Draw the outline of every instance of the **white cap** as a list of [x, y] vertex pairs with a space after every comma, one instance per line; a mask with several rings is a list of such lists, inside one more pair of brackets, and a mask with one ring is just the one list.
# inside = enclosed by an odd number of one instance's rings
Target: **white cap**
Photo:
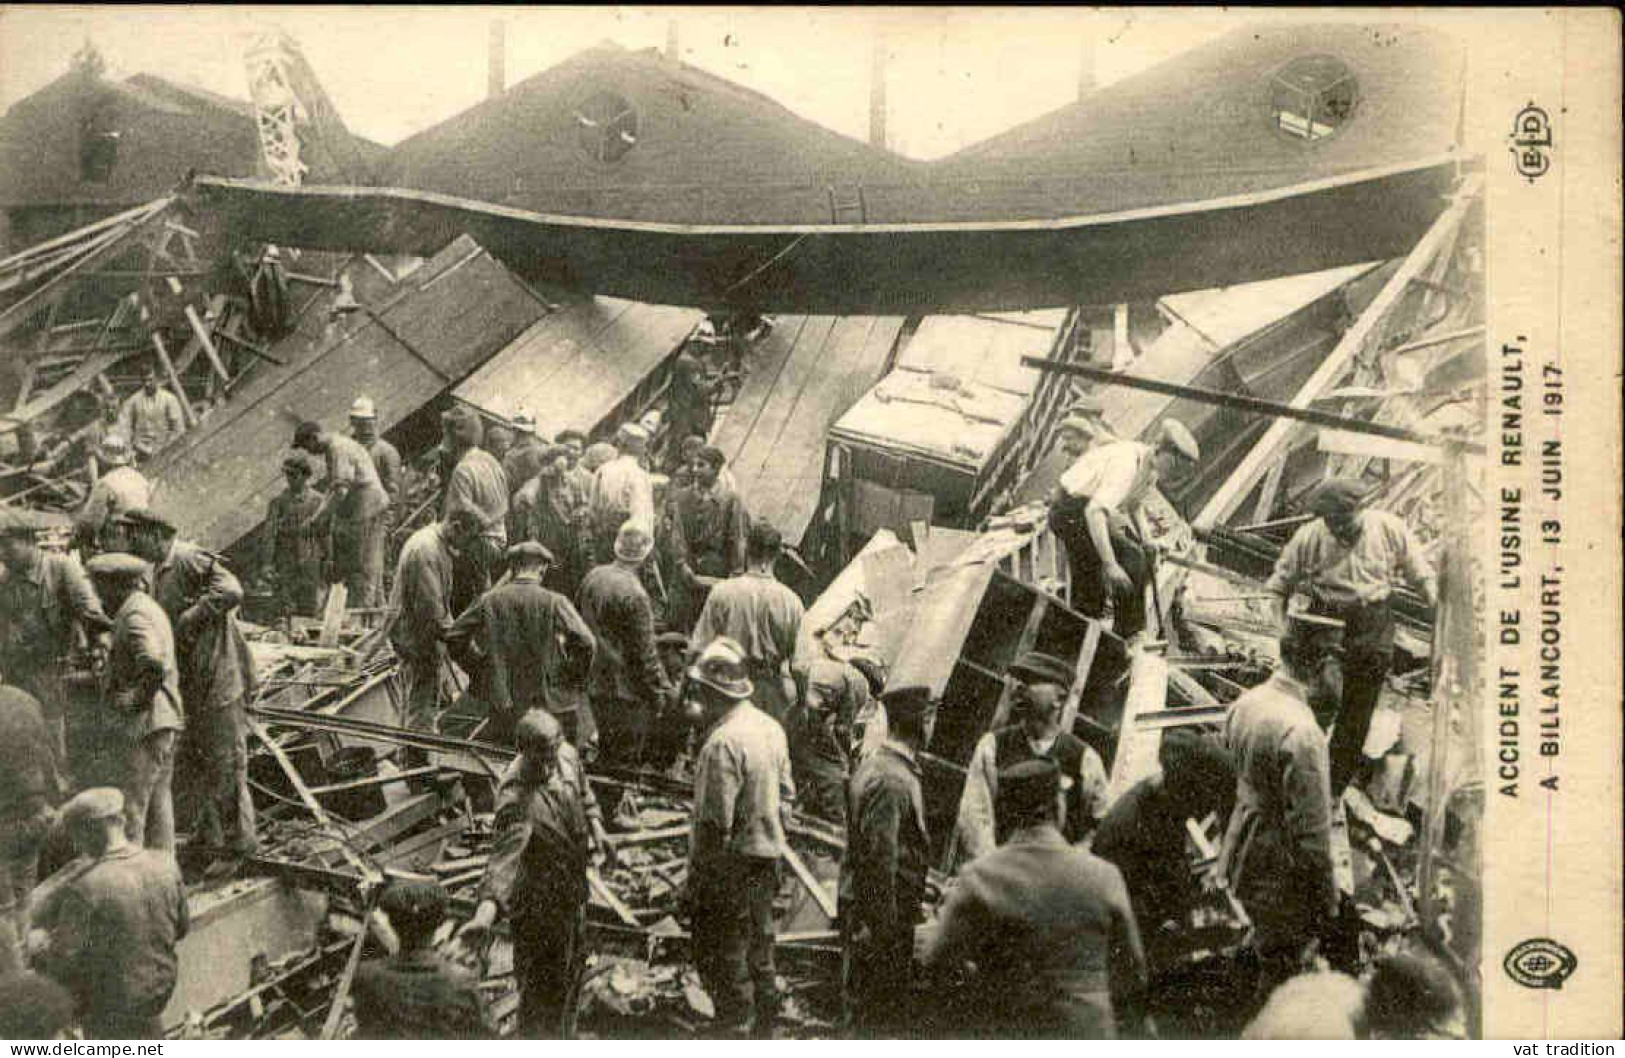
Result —
[[376, 419], [376, 411], [373, 401], [368, 396], [359, 396], [352, 405], [349, 414], [350, 418], [367, 419]]

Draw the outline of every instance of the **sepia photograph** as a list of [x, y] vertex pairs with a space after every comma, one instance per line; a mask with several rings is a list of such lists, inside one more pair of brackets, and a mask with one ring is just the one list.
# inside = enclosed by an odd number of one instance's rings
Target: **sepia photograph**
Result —
[[1600, 1040], [1621, 1038], [1620, 444], [1620, 13], [1609, 9], [370, 7], [0, 5], [0, 1039], [29, 1041], [706, 1040]]

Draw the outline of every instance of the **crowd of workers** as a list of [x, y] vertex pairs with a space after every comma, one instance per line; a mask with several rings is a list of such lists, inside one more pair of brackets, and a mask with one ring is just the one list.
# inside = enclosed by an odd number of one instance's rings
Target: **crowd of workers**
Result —
[[[933, 924], [923, 926], [932, 849], [922, 768], [939, 709], [928, 688], [889, 681], [884, 663], [809, 628], [814, 657], [804, 656], [802, 600], [774, 574], [785, 547], [776, 528], [751, 518], [721, 452], [707, 443], [714, 374], [679, 363], [659, 462], [650, 453], [658, 421], [629, 422], [597, 443], [573, 429], [546, 440], [525, 414], [495, 425], [463, 405], [448, 411], [431, 463], [442, 485], [431, 521], [409, 532], [386, 579], [387, 537], [400, 519], [405, 471], [366, 397], [354, 401], [349, 435], [311, 421], [296, 428], [262, 537], [263, 574], [283, 615], [315, 616], [328, 585], [344, 585], [349, 608], [378, 608], [400, 666], [406, 727], [431, 730], [455, 700], [483, 703], [486, 737], [520, 751], [496, 792], [494, 851], [460, 944], [476, 950], [502, 921], [513, 942], [521, 1035], [569, 1035], [583, 962], [590, 871], [613, 852], [585, 772], [594, 762], [661, 769], [689, 757], [694, 794], [688, 874], [681, 901], [718, 1034], [772, 1036], [781, 1003], [774, 963], [774, 909], [791, 805], [846, 828], [838, 891], [848, 1022], [853, 1034], [1111, 1037], [1156, 1031], [1146, 1003], [1149, 962], [1203, 895], [1184, 854], [1187, 819], [1228, 817], [1218, 872], [1252, 920], [1259, 1017], [1249, 1032], [1271, 1035], [1274, 987], [1313, 988], [1296, 974], [1340, 911], [1329, 840], [1336, 797], [1352, 779], [1393, 642], [1389, 597], [1404, 582], [1432, 601], [1432, 574], [1409, 532], [1342, 480], [1323, 486], [1268, 585], [1281, 600], [1280, 668], [1234, 702], [1219, 738], [1176, 731], [1163, 740], [1159, 770], [1108, 805], [1101, 756], [1061, 724], [1075, 676], [1073, 660], [1032, 651], [1010, 663], [1011, 722], [981, 737], [966, 773], [953, 840], [957, 873]], [[74, 528], [80, 559], [39, 549], [29, 515], [8, 508], [0, 537], [0, 969], [17, 988], [42, 988], [26, 965], [66, 988], [85, 1032], [110, 1039], [153, 1035], [175, 983], [176, 945], [188, 926], [176, 850], [175, 776], [191, 841], [226, 871], [256, 850], [244, 733], [254, 673], [237, 615], [245, 589], [227, 565], [152, 511], [137, 444], [112, 431], [98, 440], [103, 471]], [[1169, 419], [1148, 443], [1112, 438], [1092, 404], [1062, 421], [1058, 442], [1070, 463], [1051, 498], [1049, 522], [1069, 552], [1073, 605], [1140, 650], [1152, 543], [1138, 508], [1155, 486], [1177, 484], [1201, 459], [1191, 431]], [[486, 1032], [474, 985], [432, 948], [447, 900], [432, 882], [391, 881], [380, 899], [401, 949], [357, 973], [354, 994], [360, 1034], [442, 1038]], [[1454, 1007], [1452, 987], [1429, 962], [1406, 957], [1385, 962], [1369, 984], [1322, 974], [1347, 1002], [1348, 1032], [1416, 1034]], [[923, 979], [959, 982], [963, 1003], [922, 1005]], [[90, 657], [99, 679], [76, 695], [77, 660]], [[39, 864], [74, 860], [35, 891]], [[1336, 716], [1329, 743], [1317, 707]]]

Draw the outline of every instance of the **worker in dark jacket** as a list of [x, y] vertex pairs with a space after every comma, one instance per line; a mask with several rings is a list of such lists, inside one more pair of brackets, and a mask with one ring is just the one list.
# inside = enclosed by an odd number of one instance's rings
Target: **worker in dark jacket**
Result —
[[313, 520], [322, 503], [322, 496], [308, 486], [314, 469], [304, 453], [290, 452], [284, 457], [282, 465], [287, 488], [269, 502], [265, 524], [263, 528], [262, 577], [275, 587], [277, 613], [281, 616], [315, 617], [321, 610], [323, 587], [322, 569], [326, 558], [326, 538]]
[[79, 874], [54, 893], [35, 921], [49, 936], [48, 948], [36, 955], [36, 965], [70, 991], [77, 1001], [82, 1025], [92, 1039], [161, 1039], [164, 1031], [159, 1017], [174, 991], [177, 972], [176, 944], [186, 935], [189, 923], [185, 892], [175, 859], [167, 852], [144, 850], [128, 841], [122, 822], [126, 810], [121, 793], [114, 788], [92, 788], [77, 795], [63, 807], [62, 820], [77, 852], [92, 862]]
[[1201, 891], [1186, 851], [1188, 820], [1200, 820], [1215, 811], [1223, 818], [1234, 799], [1235, 773], [1224, 748], [1188, 730], [1174, 729], [1164, 734], [1158, 755], [1161, 770], [1130, 787], [1111, 805], [1091, 843], [1091, 852], [1116, 865], [1122, 874], [1152, 963], [1158, 963], [1160, 941], [1175, 938]]
[[[674, 360], [671, 367], [667, 407], [670, 427], [667, 435], [673, 439], [672, 452], [680, 458], [680, 442], [690, 436], [708, 437], [714, 420], [713, 397], [720, 384], [719, 380], [706, 371], [705, 365], [689, 345], [685, 345]], [[668, 470], [678, 469], [674, 460], [668, 466]]]
[[452, 599], [456, 556], [478, 539], [481, 523], [477, 516], [465, 510], [442, 522], [434, 522], [415, 531], [406, 541], [399, 554], [390, 603], [390, 641], [401, 664], [405, 685], [404, 726], [419, 731], [431, 731], [442, 705], [448, 677], [445, 639], [453, 623]]
[[975, 988], [963, 998], [971, 1023], [960, 1031], [969, 1036], [1107, 1039], [1138, 1033], [1146, 962], [1122, 877], [1114, 866], [1067, 842], [1058, 828], [1061, 772], [1054, 761], [1039, 758], [1025, 761], [1000, 773], [998, 812], [1013, 831], [1004, 844], [964, 867], [925, 944], [922, 961], [929, 972], [960, 968], [967, 961], [976, 967]]
[[1103, 809], [1107, 778], [1099, 753], [1061, 726], [1065, 702], [1074, 677], [1074, 666], [1056, 656], [1028, 651], [1009, 666], [1009, 674], [1018, 681], [1011, 704], [1015, 722], [982, 735], [973, 753], [961, 799], [955, 835], [959, 863], [985, 854], [1001, 841], [1007, 827], [997, 818], [998, 774], [1022, 761], [1042, 757], [1056, 761], [1062, 770], [1062, 787], [1065, 793], [1065, 816], [1059, 825], [1070, 842], [1080, 841], [1092, 831]]
[[37, 521], [30, 511], [8, 508], [0, 511], [0, 559], [5, 571], [0, 577], [0, 680], [28, 692], [39, 702], [50, 734], [52, 762], [58, 774], [66, 777], [72, 768], [66, 752], [65, 725], [67, 695], [63, 680], [76, 644], [76, 630], [81, 627], [94, 634], [112, 627], [81, 566], [71, 557], [43, 552], [36, 544]]
[[1327, 741], [1309, 704], [1325, 675], [1326, 632], [1311, 622], [1292, 619], [1279, 644], [1281, 666], [1268, 681], [1249, 690], [1232, 702], [1226, 721], [1225, 744], [1235, 763], [1238, 781], [1236, 799], [1220, 853], [1219, 870], [1254, 922], [1253, 944], [1260, 969], [1259, 998], [1299, 969], [1303, 954], [1336, 915], [1340, 904], [1331, 851], [1332, 801]]
[[933, 708], [927, 687], [909, 686], [889, 690], [883, 697], [889, 724], [888, 738], [881, 748], [861, 761], [851, 780], [846, 845], [839, 881], [839, 905], [844, 954], [844, 986], [849, 1029], [859, 1036], [908, 1036], [908, 1003], [916, 924], [921, 918], [930, 853], [918, 755], [928, 742]]
[[589, 684], [589, 701], [603, 741], [603, 753], [610, 759], [634, 764], [640, 761], [652, 723], [675, 694], [659, 663], [655, 645], [653, 607], [638, 573], [655, 546], [651, 534], [641, 525], [628, 520], [616, 538], [613, 563], [593, 568], [582, 584], [579, 610], [597, 640]]
[[510, 512], [513, 534], [520, 539], [535, 540], [549, 549], [556, 559], [543, 581], [547, 586], [573, 599], [590, 565], [590, 536], [588, 532], [586, 510], [587, 498], [571, 474], [569, 448], [554, 444], [541, 451], [537, 473], [518, 487]]
[[722, 452], [713, 446], [701, 446], [689, 463], [689, 483], [673, 493], [674, 523], [678, 538], [679, 570], [684, 606], [672, 623], [691, 629], [715, 582], [744, 573], [746, 566], [746, 548], [749, 520], [745, 505], [736, 491], [723, 485], [719, 479], [727, 460]]
[[502, 466], [507, 479], [511, 495], [540, 473], [547, 451], [552, 446], [537, 436], [534, 420], [528, 412], [521, 411], [511, 420], [516, 441], [502, 458]]
[[540, 543], [525, 541], [507, 549], [511, 577], [485, 593], [454, 622], [445, 639], [452, 657], [467, 671], [482, 671], [485, 696], [490, 707], [494, 738], [505, 739], [519, 717], [532, 708], [542, 708], [559, 719], [569, 741], [579, 747], [580, 686], [594, 650], [594, 636], [569, 600], [541, 585], [552, 556]]
[[413, 879], [392, 879], [379, 897], [379, 905], [401, 945], [394, 956], [363, 962], [357, 969], [352, 990], [357, 1027], [354, 1036], [361, 1039], [422, 1039], [455, 1040], [486, 1038], [491, 1035], [484, 1018], [477, 980], [467, 971], [447, 963], [433, 950], [433, 936], [445, 917], [447, 895], [438, 883]]
[[17, 687], [0, 686], [0, 978], [25, 970], [23, 944], [27, 929], [25, 907], [35, 882], [39, 849], [54, 819], [53, 807], [61, 795], [61, 784], [53, 763], [53, 745], [39, 702]]
[[98, 594], [112, 614], [114, 622], [103, 676], [105, 709], [102, 729], [109, 773], [116, 777], [121, 789], [129, 838], [149, 849], [173, 850], [175, 830], [171, 787], [177, 740], [184, 725], [173, 631], [163, 607], [145, 591], [150, 567], [135, 555], [114, 552], [98, 555], [86, 566]]
[[188, 721], [177, 751], [180, 770], [190, 784], [197, 813], [194, 838], [213, 849], [243, 857], [257, 849], [254, 809], [247, 785], [246, 701], [255, 684], [253, 660], [235, 615], [243, 596], [241, 585], [220, 556], [177, 537], [174, 525], [148, 511], [134, 511], [122, 516], [133, 552], [153, 565], [152, 594], [169, 617], [174, 634], [182, 704]]
[[577, 754], [565, 740], [557, 720], [541, 709], [523, 715], [514, 732], [520, 755], [501, 777], [495, 812], [496, 838], [480, 891], [476, 913], [458, 935], [465, 945], [480, 946], [501, 914], [509, 917], [515, 974], [520, 992], [519, 1035], [528, 1038], [567, 1038], [573, 1029], [575, 997], [585, 957], [585, 906], [588, 894], [588, 872], [602, 855], [604, 838], [599, 809]]
[[855, 733], [858, 716], [870, 705], [870, 687], [864, 676], [849, 661], [833, 656], [822, 643], [817, 656], [794, 667], [798, 698], [785, 723], [801, 810], [842, 825], [847, 822], [847, 789], [855, 751]]

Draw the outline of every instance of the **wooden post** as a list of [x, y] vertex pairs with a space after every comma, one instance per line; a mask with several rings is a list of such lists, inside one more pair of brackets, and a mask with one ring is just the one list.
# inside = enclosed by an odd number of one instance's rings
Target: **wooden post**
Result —
[[[184, 313], [202, 349], [209, 360], [214, 370], [223, 383], [230, 382], [231, 378], [207, 329], [193, 306], [189, 304], [184, 307]], [[182, 286], [176, 278], [171, 276], [166, 280], [172, 292], [178, 296], [182, 294]]]
[[[1473, 177], [1468, 180], [1449, 207], [1435, 222], [1374, 299], [1292, 399], [1291, 407], [1304, 408], [1337, 381], [1378, 331], [1409, 286], [1433, 260], [1461, 224], [1481, 188], [1481, 178]], [[1294, 422], [1284, 418], [1274, 421], [1193, 521], [1194, 526], [1209, 527], [1232, 516], [1262, 474], [1283, 456], [1284, 443], [1294, 431]]]
[[188, 429], [195, 427], [197, 420], [173, 362], [160, 334], [154, 331], [151, 338], [155, 351], [179, 402], [185, 424]]

